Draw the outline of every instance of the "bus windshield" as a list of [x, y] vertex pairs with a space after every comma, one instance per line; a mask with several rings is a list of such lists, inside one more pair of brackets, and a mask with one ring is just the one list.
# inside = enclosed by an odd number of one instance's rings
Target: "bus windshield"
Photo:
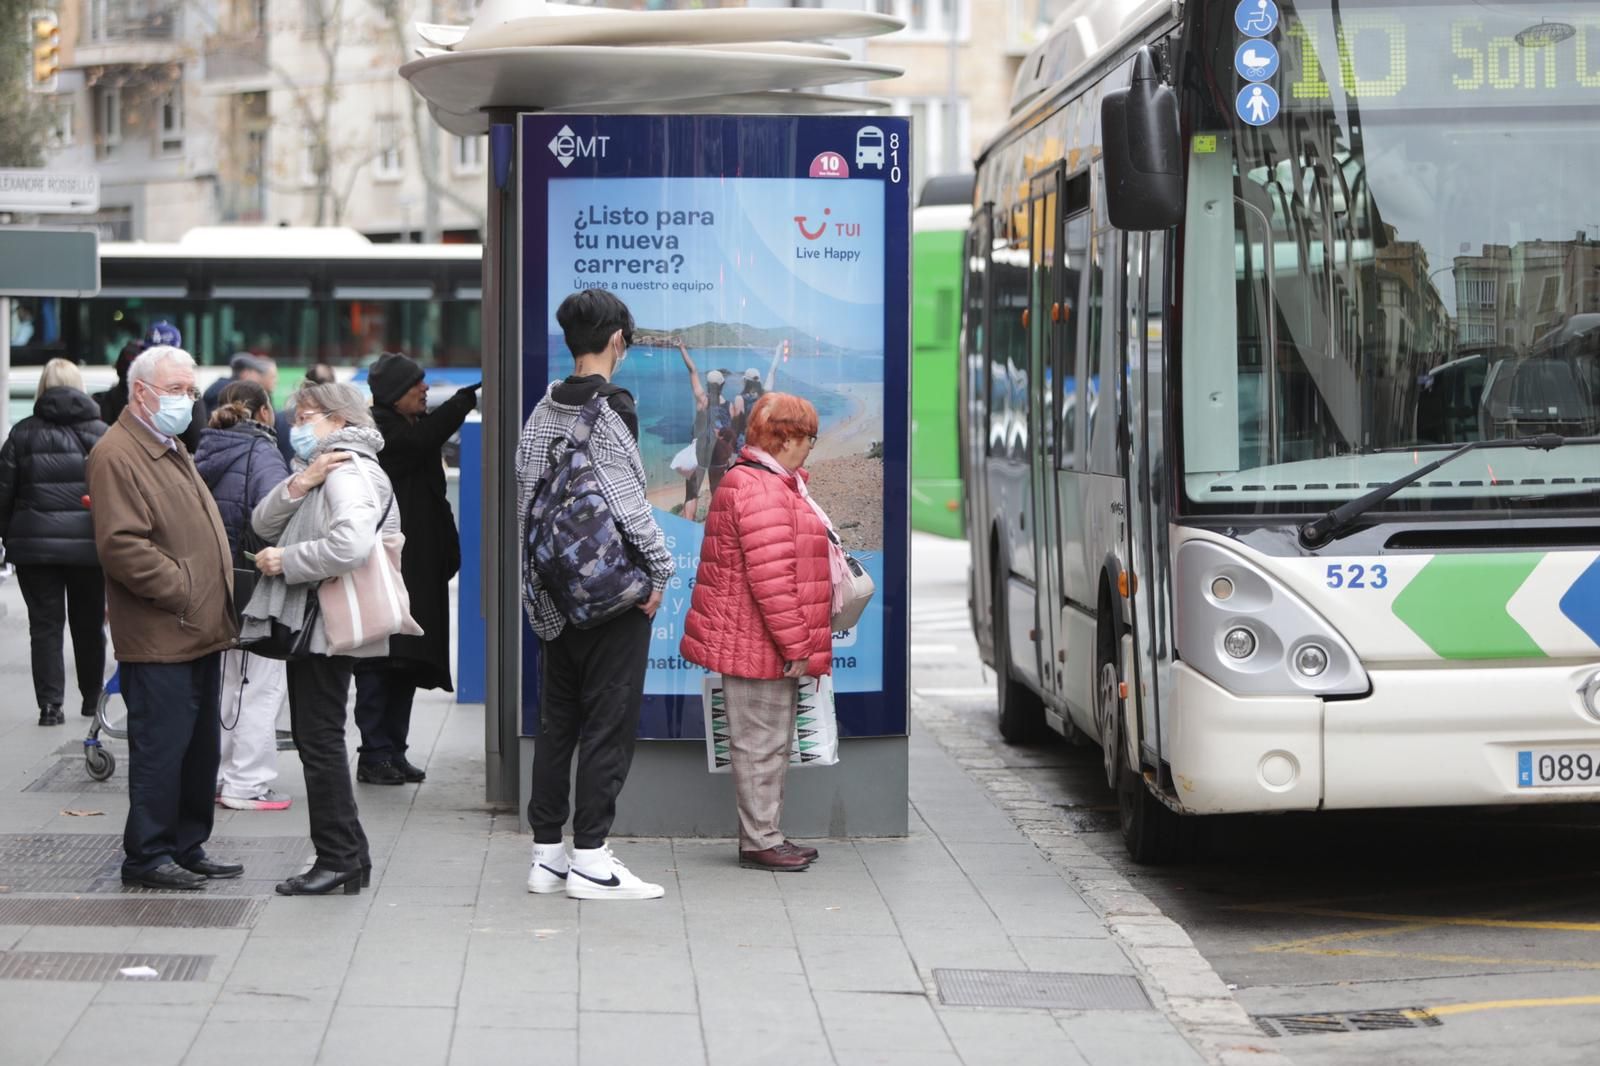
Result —
[[[1600, 12], [1593, 3], [1435, 0], [1203, 0], [1205, 28], [1190, 40], [1186, 120], [1189, 186], [1181, 280], [1183, 471], [1190, 502], [1227, 511], [1306, 510], [1308, 504], [1352, 498], [1438, 456], [1436, 449], [1480, 439], [1600, 434], [1600, 143]], [[1588, 505], [1600, 495], [1600, 448], [1585, 446], [1553, 450], [1488, 450], [1464, 458], [1390, 500], [1386, 509]]]

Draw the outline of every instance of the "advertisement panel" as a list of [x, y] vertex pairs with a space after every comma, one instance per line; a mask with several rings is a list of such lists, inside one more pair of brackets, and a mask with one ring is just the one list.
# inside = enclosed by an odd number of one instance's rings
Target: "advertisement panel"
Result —
[[[888, 118], [526, 115], [521, 118], [524, 415], [573, 364], [554, 316], [565, 296], [590, 287], [612, 290], [628, 304], [636, 321], [635, 342], [614, 380], [635, 395], [649, 495], [678, 567], [655, 621], [639, 736], [663, 739], [700, 738], [702, 669], [680, 658], [678, 647], [698, 565], [703, 520], [718, 483], [739, 452], [749, 409], [764, 391], [782, 391], [808, 398], [820, 412], [819, 440], [808, 465], [811, 491], [831, 516], [847, 546], [871, 571], [880, 592], [857, 627], [834, 636], [834, 666], [841, 736], [896, 735], [906, 732], [909, 132], [906, 120]], [[532, 736], [537, 728], [538, 640], [525, 636], [523, 732]]]

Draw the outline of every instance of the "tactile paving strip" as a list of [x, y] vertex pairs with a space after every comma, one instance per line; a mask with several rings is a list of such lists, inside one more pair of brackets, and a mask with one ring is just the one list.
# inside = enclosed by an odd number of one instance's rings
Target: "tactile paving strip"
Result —
[[[33, 980], [89, 982], [114, 981], [151, 981], [159, 983], [206, 980], [214, 957], [206, 955], [124, 954], [105, 953], [12, 951], [0, 953], [0, 980]], [[155, 971], [155, 976], [135, 976], [123, 974], [122, 969], [145, 967]]]
[[[124, 887], [121, 882], [122, 836], [108, 834], [25, 834], [0, 836], [0, 885], [13, 893], [136, 894], [167, 895], [172, 893]], [[238, 838], [214, 838], [205, 846], [212, 857], [241, 861], [246, 866], [244, 878], [211, 882], [204, 891], [210, 895], [248, 896], [270, 894], [278, 882], [303, 871], [309, 864], [312, 850], [309, 841], [301, 837], [274, 836]]]
[[24, 792], [39, 792], [101, 794], [127, 794], [128, 785], [125, 771], [120, 764], [112, 778], [105, 781], [95, 781], [88, 774], [80, 743], [76, 757], [64, 757], [23, 788]]
[[1080, 1010], [1150, 1010], [1152, 1006], [1139, 981], [1132, 976], [1049, 972], [956, 969], [935, 969], [933, 973], [941, 1003], [951, 1006]]
[[187, 898], [138, 896], [122, 899], [0, 898], [0, 925], [88, 927], [197, 928], [249, 928], [264, 904], [262, 900], [246, 897], [194, 898], [194, 894]]

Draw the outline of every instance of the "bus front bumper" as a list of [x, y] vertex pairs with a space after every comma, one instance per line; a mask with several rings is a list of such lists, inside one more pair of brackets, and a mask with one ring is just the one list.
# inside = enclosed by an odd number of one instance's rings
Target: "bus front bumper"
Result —
[[1234, 696], [1180, 662], [1173, 667], [1174, 701], [1169, 728], [1170, 764], [1179, 802], [1187, 812], [1210, 813], [1584, 801], [1600, 801], [1600, 782], [1542, 787], [1519, 786], [1519, 753], [1541, 749], [1588, 753], [1600, 766], [1600, 719], [1586, 710], [1584, 689], [1600, 669], [1600, 663], [1534, 667], [1370, 670], [1372, 693], [1363, 699], [1325, 701], [1317, 697], [1247, 698]]

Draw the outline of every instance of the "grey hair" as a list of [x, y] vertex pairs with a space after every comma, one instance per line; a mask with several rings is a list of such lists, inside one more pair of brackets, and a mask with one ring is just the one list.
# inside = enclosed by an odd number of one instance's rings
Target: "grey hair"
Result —
[[366, 395], [354, 385], [336, 382], [324, 384], [303, 384], [291, 397], [291, 406], [295, 408], [306, 406], [342, 420], [346, 425], [353, 426], [371, 427], [375, 426]]
[[162, 345], [147, 348], [137, 356], [129, 367], [127, 378], [131, 389], [132, 383], [140, 380], [153, 387], [157, 367], [166, 364], [175, 364], [183, 369], [194, 369], [195, 361], [189, 353], [180, 348]]
[[84, 383], [81, 372], [76, 364], [63, 358], [52, 358], [43, 368], [37, 388], [36, 399], [52, 388], [65, 387], [83, 391]]

